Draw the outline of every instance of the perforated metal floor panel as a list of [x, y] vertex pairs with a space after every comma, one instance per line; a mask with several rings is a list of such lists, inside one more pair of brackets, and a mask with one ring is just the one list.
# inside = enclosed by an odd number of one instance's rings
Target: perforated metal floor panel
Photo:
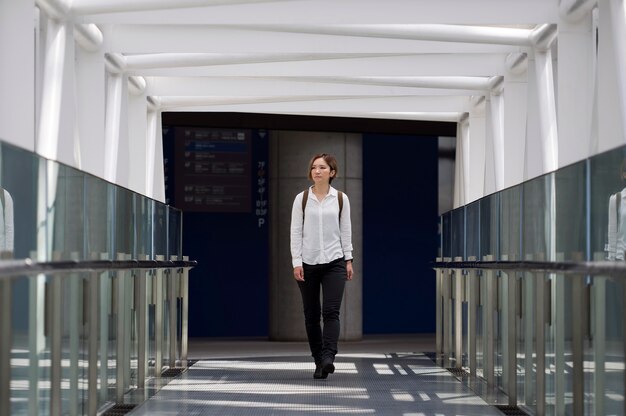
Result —
[[350, 354], [338, 355], [335, 363], [336, 371], [325, 380], [313, 380], [314, 365], [309, 357], [260, 357], [228, 359], [200, 360], [187, 371], [173, 380], [155, 395], [133, 411], [130, 415], [260, 415], [330, 415], [334, 414], [423, 416], [428, 415], [457, 415], [476, 416], [503, 415], [495, 408], [490, 406], [452, 376], [446, 369], [438, 367], [425, 355], [409, 353], [388, 354]]

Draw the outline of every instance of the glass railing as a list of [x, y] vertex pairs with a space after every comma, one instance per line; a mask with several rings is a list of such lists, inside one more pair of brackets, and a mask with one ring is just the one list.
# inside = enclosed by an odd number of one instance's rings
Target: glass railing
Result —
[[195, 264], [182, 256], [182, 212], [171, 207], [78, 170], [0, 142], [0, 309], [0, 415], [94, 415], [116, 406], [136, 404], [166, 371], [184, 368], [187, 364], [187, 311], [188, 271]]
[[486, 197], [442, 215], [440, 255], [437, 264], [437, 353], [442, 365], [466, 371], [470, 379], [486, 386], [485, 397], [523, 408], [528, 413], [541, 415], [584, 414], [625, 414], [626, 263], [624, 259], [626, 242], [626, 146], [591, 158]]

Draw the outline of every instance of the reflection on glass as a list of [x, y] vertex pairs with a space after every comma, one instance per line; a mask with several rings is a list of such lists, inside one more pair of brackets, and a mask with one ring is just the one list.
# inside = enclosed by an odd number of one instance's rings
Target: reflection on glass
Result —
[[0, 187], [0, 258], [5, 259], [13, 257], [14, 247], [14, 208], [13, 199], [10, 193], [6, 190]]
[[[517, 402], [532, 411], [548, 414], [624, 414], [626, 383], [626, 278], [622, 276], [604, 276], [524, 270], [515, 273], [509, 269], [496, 272], [485, 270], [475, 274], [480, 296], [476, 305], [462, 315], [464, 331], [471, 312], [476, 314], [476, 350], [468, 361], [476, 360], [477, 375], [506, 393], [517, 392]], [[440, 218], [442, 226], [441, 246], [445, 257], [458, 257], [462, 251], [468, 261], [475, 257], [481, 261], [597, 262], [608, 260], [619, 262], [626, 260], [626, 146], [599, 155], [486, 197], [466, 206], [444, 214]], [[468, 336], [463, 332], [463, 344], [472, 344]], [[517, 373], [507, 375], [510, 368]], [[514, 364], [507, 358], [515, 356]]]
[[[10, 393], [9, 411], [0, 407], [0, 414], [50, 414], [53, 398], [58, 404], [57, 410], [62, 414], [95, 414], [96, 410], [88, 411], [90, 405], [97, 409], [108, 402], [118, 402], [120, 389], [124, 395], [138, 384], [138, 323], [140, 314], [147, 315], [147, 307], [140, 310], [135, 303], [139, 298], [136, 288], [140, 273], [125, 271], [114, 271], [23, 276], [0, 281], [0, 370], [0, 387]], [[177, 209], [170, 212], [172, 223], [168, 229], [168, 206], [65, 165], [44, 159], [27, 151], [0, 142], [0, 261], [9, 258], [34, 258], [40, 261], [65, 260], [111, 260], [155, 258], [154, 246], [165, 256], [169, 246], [173, 254], [182, 255], [173, 248], [180, 247], [182, 215]], [[163, 332], [167, 320], [147, 317], [149, 328]], [[94, 402], [88, 403], [88, 390], [94, 385]], [[151, 298], [154, 294], [150, 285], [142, 299]], [[160, 298], [151, 300], [162, 304], [165, 291], [160, 288]], [[119, 378], [119, 369], [124, 369], [124, 378]], [[97, 378], [93, 384], [86, 381], [89, 377]], [[10, 366], [10, 371], [3, 367], [3, 362]]]

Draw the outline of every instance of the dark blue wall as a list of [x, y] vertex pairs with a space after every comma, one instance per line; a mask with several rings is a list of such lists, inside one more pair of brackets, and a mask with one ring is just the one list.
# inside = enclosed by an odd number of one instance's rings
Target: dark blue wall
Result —
[[363, 144], [363, 333], [422, 333], [435, 331], [435, 274], [428, 264], [436, 258], [437, 244], [438, 159], [437, 137], [364, 135]]
[[[252, 196], [250, 213], [205, 213], [183, 212], [183, 253], [198, 262], [198, 266], [191, 270], [189, 282], [189, 337], [267, 336], [268, 332], [268, 299], [269, 251], [268, 214], [257, 210], [257, 201], [268, 200], [267, 183], [262, 180], [267, 178], [268, 138], [264, 130], [252, 130], [251, 160], [252, 164], [251, 185]], [[175, 205], [173, 185], [174, 163], [174, 128], [166, 128], [164, 136], [164, 155], [168, 162], [167, 194]]]

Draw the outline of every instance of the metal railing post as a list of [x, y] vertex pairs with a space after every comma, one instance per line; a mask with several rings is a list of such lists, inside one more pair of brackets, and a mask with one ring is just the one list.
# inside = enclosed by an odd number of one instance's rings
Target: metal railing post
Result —
[[[444, 363], [449, 363], [452, 341], [452, 324], [451, 301], [451, 275], [452, 271], [449, 269], [445, 269], [442, 278], [442, 288], [443, 296], [442, 300], [443, 304], [443, 335], [442, 339], [443, 347], [443, 357]], [[450, 261], [450, 258], [444, 258], [444, 261]]]
[[[478, 300], [477, 271], [473, 270], [470, 270], [467, 276], [468, 283], [468, 345], [467, 347], [468, 363], [471, 376], [475, 377], [477, 373], [477, 338], [476, 334], [477, 328], [477, 314]], [[469, 257], [468, 261], [475, 261], [475, 257]]]
[[91, 273], [89, 280], [87, 281], [88, 291], [88, 317], [87, 321], [88, 325], [88, 372], [87, 415], [93, 415], [97, 414], [98, 404], [98, 341], [99, 327], [98, 323], [99, 311], [99, 303], [100, 273]]
[[[189, 285], [188, 287], [189, 272], [189, 268], [184, 268], [182, 272], [182, 278], [180, 287], [181, 293], [181, 326], [182, 324], [181, 333], [181, 367], [187, 367], [188, 363], [188, 305], [189, 307], [188, 299], [189, 295], [188, 293]], [[184, 261], [188, 261], [190, 257], [186, 256], [182, 256]]]
[[[442, 282], [443, 274], [445, 269], [436, 269], [436, 273], [435, 277], [436, 281], [436, 297], [435, 301], [436, 305], [436, 357], [439, 358], [443, 354], [442, 341], [443, 334], [442, 321]], [[438, 262], [442, 262], [442, 258], [439, 257], [435, 260]]]
[[[455, 296], [455, 326], [454, 331], [455, 343], [455, 368], [461, 369], [462, 365], [463, 343], [463, 313], [462, 315], [463, 307], [463, 269], [454, 269]], [[462, 257], [455, 257], [453, 261], [463, 261]]]
[[517, 404], [517, 329], [517, 303], [518, 299], [517, 288], [517, 278], [514, 272], [507, 274], [508, 283], [507, 310], [507, 325], [508, 329], [506, 334], [508, 347], [506, 359], [507, 377], [507, 394], [509, 399], [508, 404], [515, 407]]
[[[177, 341], [177, 320], [178, 312], [176, 290], [176, 286], [179, 274], [179, 269], [171, 269], [168, 278], [168, 291], [167, 295], [169, 312], [168, 314], [169, 322], [169, 367], [172, 368], [176, 367], [177, 349], [178, 344]], [[172, 256], [169, 258], [173, 261], [178, 260], [177, 256]]]
[[61, 406], [61, 380], [62, 376], [61, 372], [62, 344], [62, 307], [63, 303], [62, 288], [62, 276], [52, 276], [49, 283], [50, 287], [49, 324], [50, 352], [50, 416], [60, 416], [62, 411]]
[[[144, 388], [147, 375], [147, 368], [148, 364], [147, 351], [148, 346], [147, 339], [147, 316], [148, 312], [147, 305], [147, 295], [146, 291], [147, 285], [147, 273], [146, 269], [137, 270], [138, 276], [135, 281], [135, 290], [137, 314], [137, 344], [138, 358], [137, 381], [138, 388]], [[148, 260], [148, 255], [141, 255], [139, 260]]]
[[0, 343], [0, 414], [5, 415], [11, 415], [11, 391], [10, 387], [11, 381], [11, 360], [12, 334], [12, 285], [10, 280], [0, 280], [0, 339], [2, 340]]
[[[153, 299], [155, 307], [155, 321], [154, 325], [155, 331], [155, 377], [160, 377], [163, 365], [163, 284], [163, 269], [156, 269], [153, 288]], [[163, 261], [165, 256], [157, 254], [156, 259], [158, 261]]]
[[[494, 327], [494, 315], [496, 307], [495, 300], [496, 296], [495, 289], [495, 270], [486, 270], [485, 273], [487, 294], [485, 302], [486, 328], [485, 326], [486, 345], [486, 349], [484, 352], [484, 376], [487, 381], [488, 388], [493, 388], [495, 385], [495, 377], [494, 368], [495, 364], [494, 359], [495, 334]], [[484, 261], [493, 261], [493, 255], [484, 256]]]

